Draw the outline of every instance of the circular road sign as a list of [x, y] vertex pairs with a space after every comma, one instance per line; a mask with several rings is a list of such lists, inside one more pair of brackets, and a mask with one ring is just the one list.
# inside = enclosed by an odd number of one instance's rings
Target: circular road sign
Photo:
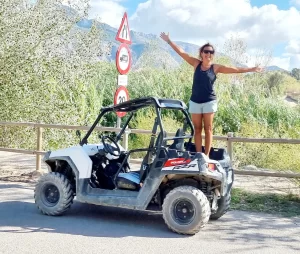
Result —
[[132, 62], [130, 50], [127, 44], [122, 43], [119, 47], [116, 54], [116, 65], [119, 72], [119, 73], [124, 75], [124, 74], [128, 73], [129, 70], [131, 66], [131, 62]]
[[[117, 105], [121, 103], [125, 102], [129, 100], [129, 94], [127, 88], [124, 86], [119, 86], [116, 91], [114, 97], [114, 105]], [[119, 117], [122, 117], [126, 115], [126, 112], [116, 112]]]

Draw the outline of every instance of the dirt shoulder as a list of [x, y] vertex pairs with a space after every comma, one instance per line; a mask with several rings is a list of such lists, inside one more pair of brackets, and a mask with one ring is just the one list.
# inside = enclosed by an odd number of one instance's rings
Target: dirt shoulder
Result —
[[[40, 174], [37, 173], [35, 167], [36, 159], [35, 155], [30, 155], [7, 152], [0, 152], [0, 180], [4, 181], [17, 182], [28, 182], [35, 183], [37, 180]], [[296, 184], [295, 180], [283, 178], [249, 176], [235, 175], [234, 187], [244, 189], [248, 191], [259, 193], [291, 194], [300, 195], [300, 186]], [[42, 161], [42, 172], [47, 172], [47, 167]]]

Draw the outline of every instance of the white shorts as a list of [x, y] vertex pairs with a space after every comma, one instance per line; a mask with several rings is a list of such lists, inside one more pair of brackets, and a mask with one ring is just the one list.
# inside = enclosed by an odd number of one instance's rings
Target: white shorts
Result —
[[203, 103], [196, 103], [192, 101], [189, 101], [189, 113], [194, 114], [212, 113], [216, 112], [217, 110], [217, 100], [214, 100], [209, 102]]

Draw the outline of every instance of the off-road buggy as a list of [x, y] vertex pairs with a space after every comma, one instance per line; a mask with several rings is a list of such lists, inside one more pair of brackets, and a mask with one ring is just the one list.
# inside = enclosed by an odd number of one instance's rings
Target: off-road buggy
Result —
[[[195, 152], [195, 146], [192, 142], [194, 131], [186, 106], [183, 101], [170, 99], [160, 99], [153, 97], [134, 99], [123, 103], [102, 108], [98, 117], [78, 145], [64, 149], [46, 152], [43, 160], [47, 164], [49, 172], [41, 176], [36, 186], [34, 194], [36, 206], [46, 215], [59, 215], [65, 212], [71, 205], [75, 196], [78, 202], [107, 206], [142, 210], [161, 210], [165, 222], [171, 230], [183, 234], [195, 234], [211, 219], [218, 219], [229, 209], [231, 197], [230, 195], [233, 182], [233, 171], [230, 159], [225, 149], [212, 148], [208, 157], [203, 153]], [[130, 122], [138, 111], [151, 106], [156, 114], [148, 147], [135, 149], [127, 151], [119, 144]], [[120, 131], [115, 137], [108, 135], [102, 135], [99, 144], [88, 144], [88, 140], [91, 134], [96, 131], [96, 127], [107, 113], [115, 114], [115, 112], [127, 112], [127, 118]], [[164, 126], [162, 119], [162, 110], [173, 110], [182, 112], [183, 118], [183, 127], [178, 129], [175, 136], [167, 136]], [[131, 155], [142, 152], [146, 153], [139, 167], [133, 170]]]

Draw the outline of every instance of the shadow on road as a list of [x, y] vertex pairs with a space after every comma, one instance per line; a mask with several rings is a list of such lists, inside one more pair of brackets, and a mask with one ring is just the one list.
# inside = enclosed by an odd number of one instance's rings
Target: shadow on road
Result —
[[27, 183], [27, 185], [16, 183], [7, 182], [7, 184], [3, 182], [1, 183], [0, 184], [0, 190], [3, 189], [21, 189], [32, 190], [32, 189], [34, 185], [32, 184], [33, 185], [28, 185]]
[[[124, 209], [104, 207], [87, 204], [83, 204], [75, 202], [67, 213], [61, 216], [47, 216], [40, 213], [34, 203], [18, 201], [1, 202], [0, 205], [0, 232], [22, 233], [27, 232], [40, 232], [57, 233], [98, 237], [126, 237], [130, 236], [145, 237], [173, 238], [182, 237], [169, 231], [163, 220], [161, 214], [154, 213], [150, 212], [134, 211]], [[16, 227], [20, 229], [1, 229], [3, 227]]]
[[[9, 233], [24, 233], [39, 232], [56, 233], [94, 237], [106, 237], [119, 238], [131, 236], [136, 237], [159, 238], [182, 238], [187, 236], [178, 235], [170, 231], [165, 224], [161, 215], [157, 213], [136, 211], [97, 206], [75, 202], [71, 208], [65, 215], [55, 217], [43, 215], [38, 211], [34, 203], [19, 201], [0, 202], [0, 233], [4, 232]], [[194, 237], [204, 240], [211, 241], [212, 237], [225, 243], [238, 244], [249, 242], [256, 243], [262, 248], [266, 248], [270, 246], [270, 238], [272, 243], [279, 244], [295, 250], [300, 251], [299, 239], [300, 231], [300, 219], [281, 218], [273, 216], [235, 211], [231, 211], [218, 221], [210, 221], [208, 225]], [[278, 235], [278, 231], [283, 232]]]

